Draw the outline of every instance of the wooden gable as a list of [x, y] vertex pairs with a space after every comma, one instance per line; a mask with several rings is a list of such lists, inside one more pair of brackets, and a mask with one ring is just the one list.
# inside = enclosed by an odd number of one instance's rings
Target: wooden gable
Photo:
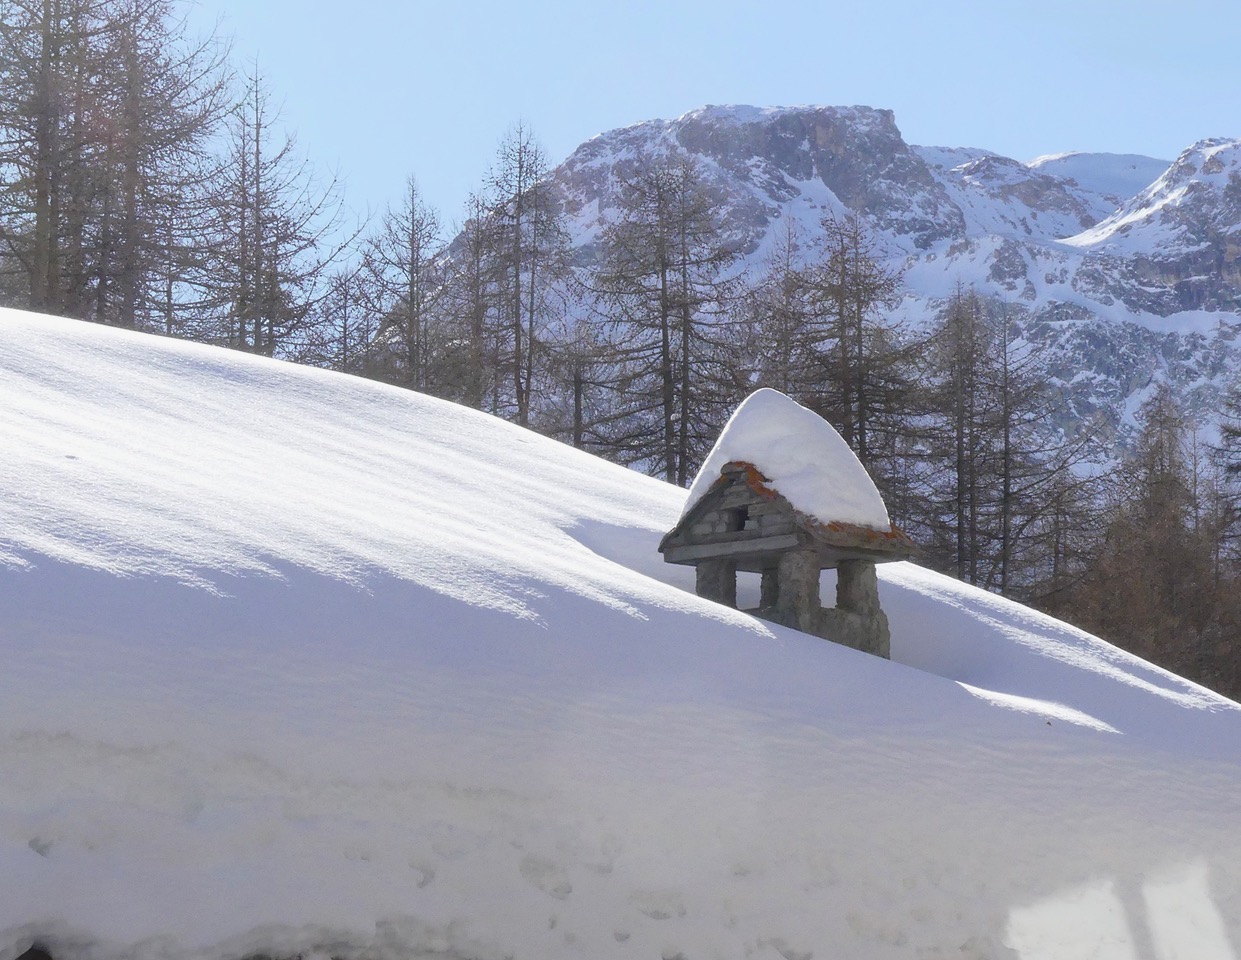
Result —
[[801, 547], [813, 550], [822, 568], [835, 568], [842, 560], [895, 561], [909, 558], [916, 550], [907, 536], [894, 527], [887, 532], [845, 523], [823, 523], [796, 510], [788, 500], [769, 486], [767, 480], [753, 465], [734, 461], [723, 468], [720, 477], [664, 538], [659, 548], [666, 562], [691, 565], [710, 560], [734, 561], [738, 570], [758, 572], [774, 567], [783, 553]]
[[726, 474], [691, 508], [678, 525], [664, 537], [659, 549], [668, 563], [691, 564], [714, 559], [734, 560], [738, 569], [756, 572], [771, 567], [782, 553], [809, 543], [809, 537], [799, 530], [794, 509], [786, 499], [774, 493], [765, 494], [753, 488], [742, 473]]

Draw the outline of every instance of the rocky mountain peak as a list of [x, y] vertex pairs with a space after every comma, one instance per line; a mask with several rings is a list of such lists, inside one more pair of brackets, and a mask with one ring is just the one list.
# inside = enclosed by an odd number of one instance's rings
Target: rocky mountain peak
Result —
[[[1185, 150], [1163, 175], [1096, 226], [1066, 241], [1084, 252], [1098, 270], [1115, 278], [1129, 277], [1138, 281], [1139, 290], [1121, 293], [1121, 299], [1138, 309], [1147, 309], [1165, 316], [1180, 311], [1222, 310], [1234, 314], [1241, 310], [1241, 139], [1204, 139]], [[1161, 293], [1153, 302], [1151, 290]]]
[[958, 232], [963, 225], [924, 161], [904, 142], [891, 111], [857, 106], [771, 109], [747, 113], [728, 107], [729, 122], [716, 122], [718, 107], [692, 112], [675, 122], [675, 137], [682, 149], [709, 159], [776, 206], [825, 190], [840, 208], [866, 215], [893, 236], [903, 238], [915, 248], [925, 248], [946, 232]]
[[927, 249], [945, 235], [963, 236], [965, 221], [923, 159], [903, 140], [892, 112], [864, 106], [767, 108], [737, 106], [706, 106], [669, 121], [650, 121], [603, 134], [580, 146], [555, 174], [565, 190], [570, 209], [602, 223], [614, 201], [618, 179], [640, 156], [682, 152], [703, 159], [718, 191], [726, 195], [733, 227], [743, 236], [742, 249], [756, 250], [771, 221], [786, 207], [797, 208], [796, 216], [817, 222], [826, 213], [856, 212], [865, 216], [902, 250]]
[[566, 199], [583, 269], [591, 269], [598, 235], [615, 215], [619, 184], [645, 157], [677, 152], [696, 157], [720, 205], [727, 230], [743, 257], [741, 269], [756, 268], [786, 219], [795, 220], [809, 250], [813, 248], [824, 214], [859, 213], [888, 266], [904, 277], [904, 299], [896, 314], [913, 327], [932, 324], [961, 285], [998, 302], [1026, 342], [1047, 358], [1047, 379], [1064, 384], [1068, 404], [1083, 416], [1102, 412], [1119, 425], [1131, 416], [1141, 393], [1157, 378], [1174, 382], [1193, 407], [1210, 410], [1237, 361], [1234, 330], [1241, 327], [1241, 140], [1212, 138], [1190, 146], [1173, 164], [1138, 155], [1052, 153], [1026, 163], [980, 148], [911, 146], [903, 139], [892, 111], [862, 106], [753, 107], [705, 106], [671, 120], [654, 120], [602, 134], [579, 147], [554, 173]]
[[[1073, 240], [1080, 245], [1119, 245], [1120, 238], [1129, 238], [1129, 251], [1158, 257], [1204, 241], [1206, 232], [1226, 234], [1241, 229], [1241, 151], [1241, 140], [1207, 139], [1190, 146], [1148, 187], [1127, 201], [1088, 235]], [[1168, 243], [1173, 240], [1175, 249], [1169, 250]]]

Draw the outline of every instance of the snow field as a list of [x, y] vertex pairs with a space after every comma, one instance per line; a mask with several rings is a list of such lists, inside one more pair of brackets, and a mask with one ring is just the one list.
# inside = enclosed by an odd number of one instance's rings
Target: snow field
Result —
[[682, 510], [686, 494], [469, 410], [367, 382], [186, 344], [5, 311], [0, 318], [0, 653], [0, 960], [42, 941], [62, 960], [249, 956], [714, 958], [1213, 957], [1234, 960], [1241, 940], [1241, 708], [1055, 621], [905, 563], [881, 568], [895, 664], [750, 619], [687, 594], [693, 571], [662, 564], [654, 547]]

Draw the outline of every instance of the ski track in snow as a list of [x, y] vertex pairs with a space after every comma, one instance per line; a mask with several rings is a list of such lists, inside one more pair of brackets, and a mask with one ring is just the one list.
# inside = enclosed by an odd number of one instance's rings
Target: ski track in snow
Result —
[[663, 564], [654, 548], [683, 508], [686, 493], [463, 408], [364, 381], [193, 345], [3, 310], [0, 332], [0, 650], [0, 960], [41, 941], [59, 958], [413, 957], [814, 958], [1236, 958], [1241, 939], [1241, 708], [1064, 624], [907, 563], [881, 568], [896, 663], [883, 662], [696, 599], [690, 571]]

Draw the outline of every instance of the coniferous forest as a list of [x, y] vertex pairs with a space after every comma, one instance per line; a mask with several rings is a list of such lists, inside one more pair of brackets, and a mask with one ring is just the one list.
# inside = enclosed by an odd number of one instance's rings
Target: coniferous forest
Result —
[[696, 159], [674, 153], [639, 157], [617, 188], [617, 211], [585, 255], [574, 243], [549, 160], [529, 126], [519, 123], [501, 135], [488, 172], [462, 210], [448, 215], [424, 203], [413, 170], [402, 193], [368, 222], [354, 223], [341, 180], [313, 163], [280, 120], [273, 84], [254, 67], [234, 62], [225, 37], [192, 37], [174, 0], [0, 0], [0, 304], [207, 343], [367, 377], [474, 407], [682, 486], [688, 484], [733, 407], [758, 386], [776, 387], [819, 413], [840, 432], [875, 478], [894, 521], [923, 548], [921, 563], [1040, 608], [1236, 699], [1241, 696], [1241, 393], [1228, 400], [1220, 433], [1205, 439], [1167, 386], [1153, 390], [1139, 412], [1137, 437], [1125, 450], [1108, 447], [1092, 421], [1068, 418], [1031, 345], [1016, 336], [1007, 304], [961, 285], [942, 312], [914, 326], [891, 316], [903, 279], [879, 258], [861, 217], [829, 215], [805, 234], [790, 220], [764, 263], [745, 267]]

